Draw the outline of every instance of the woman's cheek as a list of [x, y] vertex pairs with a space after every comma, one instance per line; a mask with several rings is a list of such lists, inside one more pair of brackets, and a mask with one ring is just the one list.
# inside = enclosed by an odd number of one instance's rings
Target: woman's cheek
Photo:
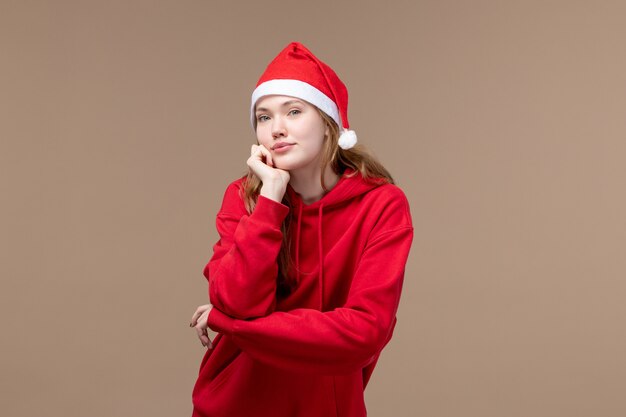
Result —
[[269, 144], [270, 146], [271, 141], [268, 140], [266, 136], [261, 133], [263, 132], [257, 131], [257, 140], [259, 144], [269, 149], [268, 146]]
[[262, 129], [258, 132], [257, 137], [258, 137], [260, 142], [262, 142], [266, 144], [271, 144], [273, 140], [273, 136], [270, 128], [266, 128]]

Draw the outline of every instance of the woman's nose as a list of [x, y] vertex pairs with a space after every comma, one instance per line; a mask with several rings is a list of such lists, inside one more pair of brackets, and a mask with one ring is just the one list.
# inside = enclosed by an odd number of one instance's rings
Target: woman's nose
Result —
[[274, 138], [283, 137], [286, 135], [286, 132], [284, 124], [281, 118], [277, 117], [273, 119], [272, 130], [272, 134]]

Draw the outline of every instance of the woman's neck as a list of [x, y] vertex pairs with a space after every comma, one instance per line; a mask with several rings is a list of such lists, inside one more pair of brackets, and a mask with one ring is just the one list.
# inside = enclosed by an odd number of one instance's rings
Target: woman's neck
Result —
[[[290, 171], [290, 179], [289, 183], [296, 193], [300, 195], [304, 204], [307, 205], [311, 204], [321, 199], [326, 194], [320, 182], [320, 169], [318, 166], [317, 169], [305, 171]], [[327, 165], [325, 172], [324, 181], [329, 191], [335, 186], [339, 179], [339, 175], [333, 172], [331, 167]]]

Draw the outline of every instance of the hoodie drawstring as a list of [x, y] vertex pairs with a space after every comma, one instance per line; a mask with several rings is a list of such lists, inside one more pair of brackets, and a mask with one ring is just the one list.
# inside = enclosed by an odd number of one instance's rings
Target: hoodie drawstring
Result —
[[323, 206], [322, 202], [319, 207], [318, 228], [318, 240], [319, 262], [319, 301], [320, 305], [319, 307], [320, 311], [324, 311], [323, 308], [324, 305], [323, 300], [324, 285], [323, 276], [323, 256], [322, 233], [322, 224]]
[[296, 262], [296, 284], [299, 285], [300, 281], [299, 257], [299, 252], [300, 234], [302, 214], [302, 204], [298, 204], [299, 209], [298, 213], [298, 217], [296, 235], [296, 256], [295, 254]]
[[[323, 311], [324, 303], [323, 295], [324, 291], [323, 272], [323, 252], [322, 229], [323, 203], [319, 205], [318, 224], [318, 246], [319, 268], [318, 286], [319, 294], [319, 307], [320, 311]], [[295, 267], [296, 265], [296, 284], [300, 284], [300, 268], [299, 264], [300, 242], [301, 225], [303, 206], [302, 204], [298, 204], [298, 216], [296, 230]]]

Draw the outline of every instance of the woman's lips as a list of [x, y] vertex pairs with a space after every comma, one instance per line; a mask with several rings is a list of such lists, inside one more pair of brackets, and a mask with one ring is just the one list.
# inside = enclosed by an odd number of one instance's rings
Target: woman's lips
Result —
[[277, 153], [287, 152], [293, 145], [294, 144], [278, 144], [280, 145], [275, 146], [273, 150]]

